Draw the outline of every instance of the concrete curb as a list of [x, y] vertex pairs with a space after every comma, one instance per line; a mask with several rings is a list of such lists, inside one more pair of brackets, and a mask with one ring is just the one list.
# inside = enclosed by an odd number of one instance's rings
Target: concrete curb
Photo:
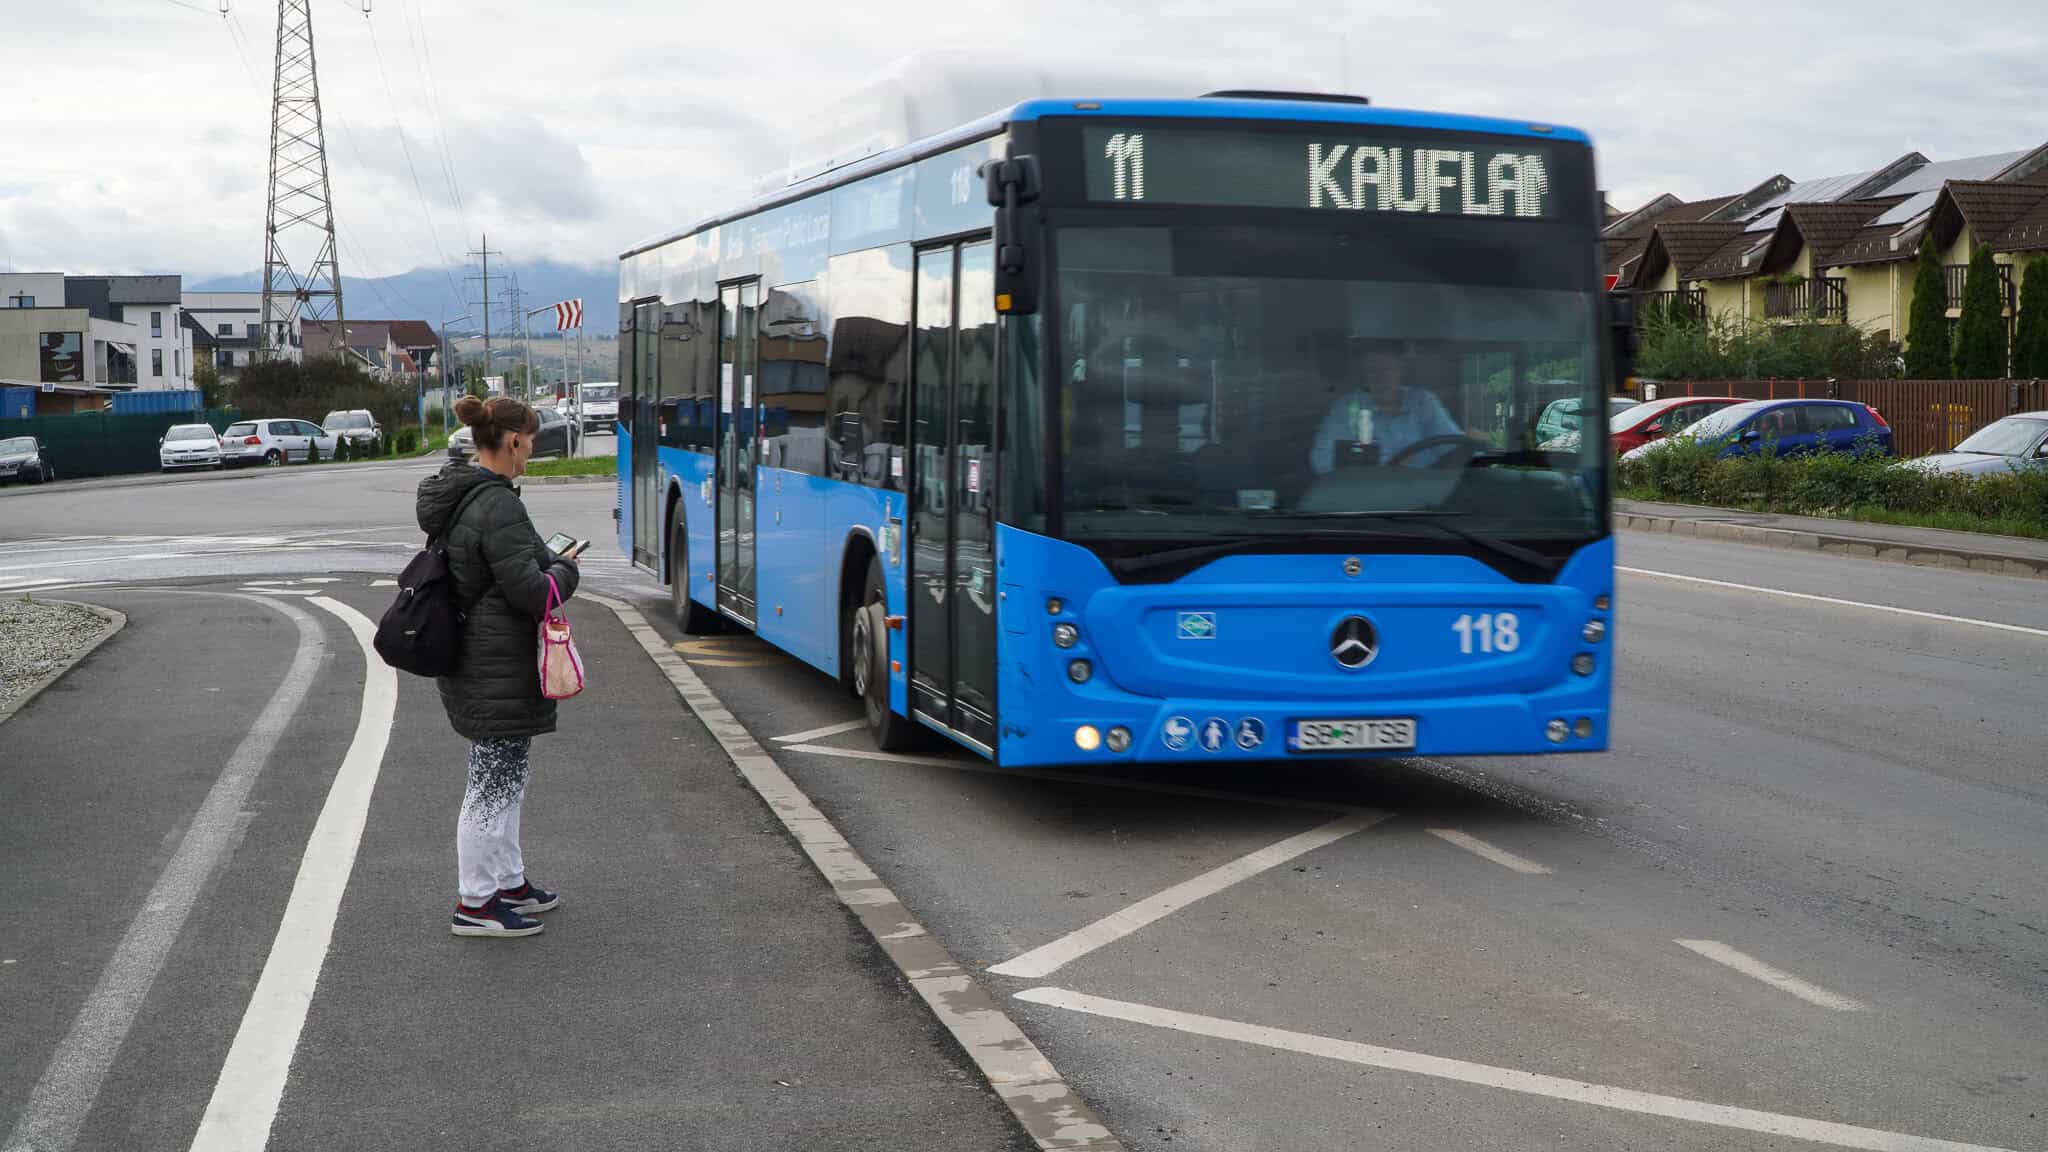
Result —
[[587, 594], [582, 597], [608, 608], [662, 671], [680, 697], [720, 745], [741, 776], [771, 810], [850, 913], [861, 924], [981, 1072], [1039, 1149], [1078, 1152], [1124, 1152], [1125, 1146], [1105, 1127], [1089, 1106], [965, 968], [914, 917], [843, 836], [634, 607], [618, 599]]
[[175, 473], [150, 472], [86, 478], [31, 485], [11, 484], [0, 488], [0, 499], [28, 497], [37, 494], [56, 494], [173, 484], [214, 483], [317, 472], [386, 470], [419, 463], [440, 452], [415, 456], [344, 462], [274, 466], [248, 465], [217, 471], [203, 470]]
[[521, 476], [519, 486], [534, 485], [617, 484], [618, 478], [614, 475], [597, 476], [583, 475], [571, 475], [567, 476]]
[[0, 724], [4, 724], [77, 664], [97, 650], [102, 644], [125, 627], [127, 616], [118, 611], [76, 601], [43, 599], [41, 603], [66, 605], [83, 609], [101, 618], [108, 625], [85, 648], [30, 686], [26, 693], [10, 703], [0, 706]]
[[1616, 511], [1614, 524], [1620, 529], [1737, 542], [1760, 546], [1828, 553], [1925, 566], [2048, 580], [2048, 564], [2025, 561], [1994, 552], [1950, 546], [1940, 548], [1872, 540], [1867, 538], [1764, 527], [1717, 520], [1669, 517]]

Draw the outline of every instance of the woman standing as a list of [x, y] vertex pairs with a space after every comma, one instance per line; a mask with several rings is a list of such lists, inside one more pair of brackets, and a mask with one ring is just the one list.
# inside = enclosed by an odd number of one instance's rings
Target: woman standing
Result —
[[538, 628], [551, 594], [565, 601], [577, 588], [578, 570], [571, 557], [552, 554], [532, 524], [511, 482], [523, 474], [539, 424], [537, 412], [517, 399], [464, 397], [455, 404], [454, 413], [473, 433], [477, 463], [453, 462], [419, 484], [415, 513], [421, 530], [445, 543], [456, 606], [463, 614], [458, 672], [437, 681], [442, 701], [454, 731], [471, 741], [467, 787], [456, 833], [459, 899], [450, 928], [458, 936], [509, 937], [536, 935], [544, 927], [533, 915], [558, 907], [559, 897], [528, 880], [519, 843], [521, 806], [529, 771], [528, 754], [533, 737], [556, 730], [556, 702], [542, 695], [538, 671]]

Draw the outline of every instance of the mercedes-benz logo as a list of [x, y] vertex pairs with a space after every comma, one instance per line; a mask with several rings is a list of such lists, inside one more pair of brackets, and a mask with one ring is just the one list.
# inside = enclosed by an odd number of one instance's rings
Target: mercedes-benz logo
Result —
[[1331, 656], [1341, 667], [1351, 670], [1362, 668], [1371, 662], [1377, 655], [1378, 642], [1376, 632], [1371, 623], [1362, 617], [1349, 615], [1338, 623], [1331, 636]]

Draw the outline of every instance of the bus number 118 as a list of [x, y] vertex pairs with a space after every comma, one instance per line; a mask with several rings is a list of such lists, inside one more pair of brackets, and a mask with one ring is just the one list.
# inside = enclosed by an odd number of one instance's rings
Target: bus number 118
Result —
[[1476, 650], [1481, 653], [1514, 652], [1519, 648], [1519, 619], [1514, 613], [1502, 612], [1477, 615], [1462, 614], [1453, 622], [1453, 629], [1458, 633], [1461, 653], [1470, 654]]

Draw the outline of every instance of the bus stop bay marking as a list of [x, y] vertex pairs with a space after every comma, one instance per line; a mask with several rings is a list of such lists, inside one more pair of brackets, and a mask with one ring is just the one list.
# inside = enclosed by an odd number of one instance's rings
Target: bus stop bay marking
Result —
[[1102, 997], [1056, 987], [1036, 987], [1016, 993], [1017, 999], [1079, 1013], [1425, 1077], [1447, 1080], [1614, 1110], [1876, 1152], [2012, 1152], [1995, 1146], [1966, 1143], [1682, 1098], [1269, 1027]]

